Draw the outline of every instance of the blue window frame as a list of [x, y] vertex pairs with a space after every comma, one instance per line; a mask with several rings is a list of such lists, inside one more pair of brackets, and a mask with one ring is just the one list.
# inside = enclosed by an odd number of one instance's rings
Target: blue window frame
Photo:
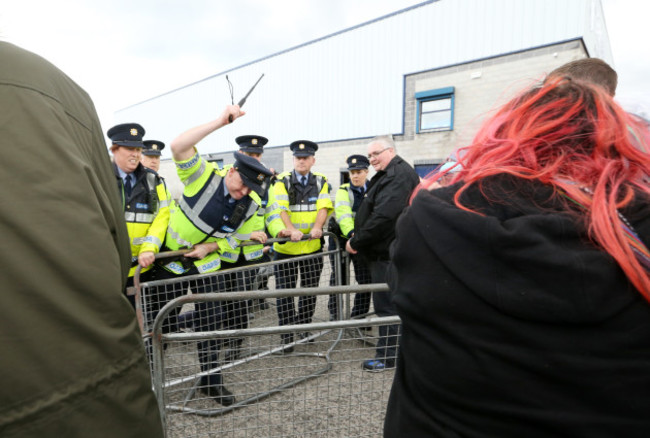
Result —
[[439, 165], [437, 164], [422, 164], [418, 165], [415, 165], [414, 168], [416, 172], [420, 178], [424, 178], [428, 175], [432, 173]]
[[444, 131], [453, 130], [454, 92], [454, 86], [444, 88], [419, 92], [415, 94], [417, 105], [416, 133]]
[[414, 168], [419, 177], [424, 178], [432, 173], [443, 164], [438, 160], [433, 160], [425, 159], [423, 160], [415, 160], [414, 164]]

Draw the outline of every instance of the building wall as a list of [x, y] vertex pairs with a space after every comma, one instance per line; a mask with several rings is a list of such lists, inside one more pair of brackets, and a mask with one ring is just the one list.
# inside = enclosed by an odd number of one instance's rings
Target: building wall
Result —
[[[520, 91], [542, 81], [546, 75], [555, 68], [568, 62], [589, 56], [581, 40], [577, 40], [437, 69], [404, 75], [405, 91], [403, 99], [404, 121], [403, 134], [394, 136], [398, 154], [413, 165], [418, 162], [442, 162], [457, 148], [469, 145], [482, 121], [490, 114]], [[453, 130], [416, 134], [416, 104], [415, 93], [454, 86], [455, 93]], [[334, 190], [338, 187], [341, 179], [340, 172], [345, 169], [345, 159], [352, 154], [366, 154], [366, 147], [372, 136], [391, 133], [387, 131], [358, 139], [320, 143], [313, 170], [326, 174]], [[279, 173], [293, 168], [291, 151], [286, 147], [267, 148], [263, 157], [264, 163]], [[171, 160], [163, 160], [160, 173], [165, 177], [173, 197], [179, 197], [183, 190]], [[234, 162], [233, 151], [209, 154], [209, 159], [222, 159], [225, 164]]]
[[[404, 135], [396, 137], [409, 161], [423, 159], [444, 159], [456, 148], [468, 145], [485, 117], [512, 98], [519, 91], [543, 80], [548, 73], [557, 67], [573, 60], [588, 57], [581, 40], [569, 42], [463, 64], [456, 66], [408, 75], [406, 79], [405, 104], [405, 120]], [[416, 104], [415, 93], [454, 86], [455, 90], [454, 115], [454, 131], [448, 131], [416, 134]]]
[[[484, 118], [512, 98], [516, 93], [544, 79], [545, 75], [555, 68], [570, 61], [586, 57], [586, 51], [580, 40], [556, 45], [425, 72], [406, 75], [404, 134], [394, 136], [398, 154], [413, 165], [418, 161], [428, 161], [441, 162], [459, 147], [469, 145]], [[455, 87], [454, 130], [416, 134], [416, 101], [414, 97], [416, 92], [442, 88]], [[366, 155], [366, 147], [371, 137], [349, 141], [320, 144], [315, 169], [326, 174], [334, 187], [339, 187], [340, 171], [344, 167], [347, 156], [357, 153]], [[292, 156], [289, 150], [284, 151], [284, 169], [292, 168]], [[377, 132], [377, 136], [389, 132]], [[481, 76], [476, 78], [478, 71]]]
[[[430, 0], [406, 9], [251, 62], [121, 110], [114, 114], [117, 122], [138, 121], [152, 137], [168, 143], [182, 131], [213, 119], [230, 100], [225, 74], [233, 82], [235, 103], [264, 72], [264, 77], [246, 103], [246, 116], [226, 128], [217, 131], [201, 142], [202, 153], [222, 153], [232, 150], [236, 136], [247, 134], [260, 134], [269, 138], [268, 148], [282, 147], [297, 139], [307, 139], [321, 143], [370, 137], [379, 132], [406, 135], [404, 116], [410, 109], [404, 112], [405, 74], [453, 66], [568, 40], [582, 39], [590, 54], [611, 62], [611, 55], [600, 0]], [[169, 151], [165, 150], [162, 157], [170, 157]]]

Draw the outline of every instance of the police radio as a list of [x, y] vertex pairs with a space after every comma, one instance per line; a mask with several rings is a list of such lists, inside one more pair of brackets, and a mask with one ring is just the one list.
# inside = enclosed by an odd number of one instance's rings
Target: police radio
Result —
[[234, 208], [231, 215], [224, 225], [232, 229], [237, 229], [237, 228], [245, 214], [248, 209], [249, 203], [245, 202], [239, 202]]

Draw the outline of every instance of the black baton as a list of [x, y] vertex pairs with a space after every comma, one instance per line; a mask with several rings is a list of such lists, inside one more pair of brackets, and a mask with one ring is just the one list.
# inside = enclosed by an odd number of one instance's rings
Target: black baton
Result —
[[[264, 75], [264, 72], [260, 77], [248, 92], [238, 103], [238, 106], [241, 108], [244, 104], [245, 103], [247, 98], [252, 92], [257, 85], [261, 80]], [[232, 123], [233, 119], [233, 115], [229, 115], [229, 123]]]

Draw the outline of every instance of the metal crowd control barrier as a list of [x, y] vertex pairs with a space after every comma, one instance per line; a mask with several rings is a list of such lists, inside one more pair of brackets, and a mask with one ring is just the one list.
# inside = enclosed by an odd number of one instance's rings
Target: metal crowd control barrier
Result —
[[[245, 329], [202, 332], [162, 333], [163, 321], [173, 310], [191, 303], [242, 301], [269, 295], [257, 292], [233, 292], [190, 295], [173, 300], [162, 309], [153, 326], [154, 386], [168, 437], [212, 436], [227, 437], [278, 437], [297, 436], [354, 437], [381, 436], [384, 415], [393, 375], [391, 370], [376, 374], [363, 372], [361, 362], [374, 356], [374, 344], [367, 342], [366, 330], [380, 325], [399, 324], [399, 317], [372, 317], [354, 320], [329, 321], [283, 326], [252, 326]], [[216, 367], [201, 372], [197, 363], [196, 343], [213, 341], [225, 345], [231, 338], [245, 338], [240, 357], [229, 362], [222, 359]], [[308, 293], [321, 297], [367, 291], [388, 291], [387, 284], [289, 289], [273, 291], [275, 297], [299, 297]], [[201, 377], [218, 374], [236, 399], [234, 404], [225, 407], [199, 391]], [[281, 335], [310, 332], [310, 336], [296, 337], [291, 344], [281, 344]]]
[[[153, 369], [153, 380], [168, 436], [305, 436], [379, 436], [392, 376], [392, 371], [375, 375], [361, 372], [361, 362], [374, 356], [375, 326], [398, 323], [398, 317], [345, 320], [350, 313], [350, 299], [355, 293], [367, 291], [387, 291], [387, 285], [329, 286], [352, 276], [341, 271], [350, 267], [340, 260], [348, 254], [339, 250], [337, 241], [334, 250], [205, 274], [139, 284], [137, 273], [135, 280], [138, 311]], [[311, 324], [278, 325], [278, 303], [283, 310], [286, 298], [317, 297]], [[279, 289], [276, 278], [302, 266], [319, 270], [320, 275], [312, 276], [309, 271], [298, 274], [316, 287]], [[220, 376], [224, 385], [234, 393], [236, 403], [225, 406], [204, 394], [205, 381]], [[335, 321], [329, 321], [328, 294], [336, 297], [339, 304]], [[203, 345], [202, 353], [197, 355], [197, 345]]]
[[[174, 299], [173, 295], [182, 291], [170, 289], [167, 285], [176, 283], [176, 280], [150, 281], [144, 285], [144, 289], [140, 283], [141, 266], [137, 266], [134, 276], [134, 287], [126, 294], [135, 296], [136, 312], [138, 321], [142, 332], [145, 337], [150, 335], [152, 320], [147, 321], [147, 316], [157, 312], [164, 303]], [[212, 273], [189, 276], [178, 277], [178, 282], [183, 283], [193, 282], [195, 284], [202, 283], [206, 287], [210, 281], [215, 281], [227, 275], [238, 273], [245, 278], [239, 280], [245, 282], [241, 290], [257, 290], [261, 288], [259, 271], [270, 270], [279, 264], [289, 263], [289, 261], [272, 262], [274, 261], [232, 269], [228, 269], [228, 262], [222, 262], [222, 269]], [[320, 252], [315, 256], [297, 257], [290, 260], [295, 261], [310, 260], [316, 257], [323, 258], [323, 269], [325, 273], [330, 272], [330, 277], [319, 275], [319, 284], [324, 283], [324, 279], [330, 278], [330, 285], [341, 285], [344, 277], [340, 270], [332, 268], [341, 266], [342, 259], [347, 259], [348, 255], [339, 246], [338, 241], [331, 232], [323, 232], [323, 238], [333, 239], [336, 249]], [[190, 251], [190, 249], [165, 252], [156, 254], [156, 261], [179, 257]], [[266, 241], [265, 246], [278, 242], [289, 242], [290, 238], [273, 238]], [[244, 241], [240, 246], [260, 245], [255, 241]], [[302, 240], [311, 240], [311, 234], [306, 234]], [[349, 302], [343, 304], [349, 312]], [[340, 315], [345, 311], [340, 307]], [[159, 291], [160, 286], [166, 290]], [[325, 259], [326, 254], [330, 260]], [[166, 297], [160, 297], [163, 293]]]

